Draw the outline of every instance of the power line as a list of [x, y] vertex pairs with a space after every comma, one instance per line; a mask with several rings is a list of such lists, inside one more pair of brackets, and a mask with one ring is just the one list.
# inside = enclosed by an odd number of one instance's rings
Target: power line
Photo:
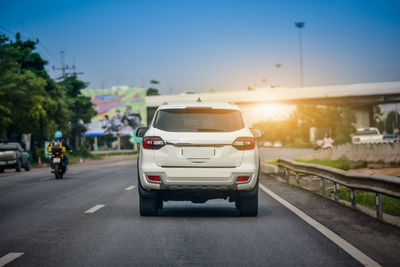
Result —
[[[76, 70], [75, 63], [71, 66], [65, 64], [64, 53], [65, 55], [65, 50], [64, 50], [60, 52], [61, 56], [61, 60], [56, 57], [45, 45], [44, 43], [37, 38], [36, 39], [36, 43], [40, 45], [35, 48], [39, 51], [39, 46], [53, 59], [59, 64], [61, 65], [61, 67], [57, 67], [53, 65], [52, 70], [60, 70], [62, 71], [62, 75], [55, 79], [59, 79], [59, 80], [67, 78], [69, 76], [75, 76], [83, 74], [83, 72], [80, 72]], [[15, 38], [16, 34], [16, 33], [2, 26], [0, 26], [0, 30], [1, 29], [9, 34], [13, 35]], [[41, 57], [42, 57], [49, 62], [51, 61], [43, 54], [45, 53], [41, 53]], [[25, 36], [29, 39], [33, 40], [36, 38], [32, 38], [32, 37], [25, 34], [24, 36]]]
[[2, 30], [7, 32], [15, 36], [15, 35], [16, 34], [2, 26], [0, 26], [0, 27]]
[[[54, 55], [44, 44], [39, 38], [32, 38], [32, 37], [25, 34], [24, 34], [28, 39], [35, 40], [35, 39], [39, 42], [37, 42], [44, 50], [47, 54], [59, 63], [61, 64], [61, 61], [56, 57]], [[6, 32], [7, 32], [13, 36], [14, 38], [16, 35], [16, 33], [2, 26], [0, 26], [0, 30], [1, 29]]]

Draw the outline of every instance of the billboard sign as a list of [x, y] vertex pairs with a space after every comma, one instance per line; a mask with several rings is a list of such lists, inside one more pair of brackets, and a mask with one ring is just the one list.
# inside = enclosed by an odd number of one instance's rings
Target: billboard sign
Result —
[[97, 115], [92, 119], [91, 124], [87, 125], [88, 129], [85, 135], [90, 136], [113, 135], [113, 136], [122, 135], [130, 135], [137, 127], [147, 125], [146, 93], [145, 88], [113, 88], [111, 89], [85, 89], [81, 91], [83, 95], [90, 97], [91, 101], [94, 105], [97, 112]]

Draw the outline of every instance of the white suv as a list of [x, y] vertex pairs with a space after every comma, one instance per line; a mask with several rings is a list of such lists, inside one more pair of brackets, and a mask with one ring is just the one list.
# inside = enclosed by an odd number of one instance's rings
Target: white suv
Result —
[[223, 198], [235, 203], [241, 216], [256, 216], [258, 212], [258, 194], [259, 160], [258, 151], [255, 145], [255, 137], [260, 137], [263, 133], [258, 129], [249, 129], [244, 122], [241, 111], [237, 106], [224, 103], [193, 102], [195, 103], [178, 103], [166, 104], [159, 107], [149, 128], [145, 127], [137, 128], [136, 135], [143, 138], [138, 159], [138, 174], [139, 180], [138, 187], [140, 199], [140, 215], [145, 216], [156, 216], [164, 201], [173, 200], [187, 200], [196, 203], [203, 203], [210, 199]]

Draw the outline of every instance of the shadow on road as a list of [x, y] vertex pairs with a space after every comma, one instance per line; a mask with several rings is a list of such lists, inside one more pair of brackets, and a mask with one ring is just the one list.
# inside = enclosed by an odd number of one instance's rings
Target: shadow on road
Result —
[[[205, 207], [197, 206], [199, 207], [193, 206], [186, 206], [184, 207], [166, 207], [159, 209], [158, 214], [159, 217], [200, 217], [207, 218], [230, 217], [240, 217], [239, 212], [235, 207], [211, 207], [209, 206]], [[258, 217], [268, 216], [268, 212], [259, 210]]]

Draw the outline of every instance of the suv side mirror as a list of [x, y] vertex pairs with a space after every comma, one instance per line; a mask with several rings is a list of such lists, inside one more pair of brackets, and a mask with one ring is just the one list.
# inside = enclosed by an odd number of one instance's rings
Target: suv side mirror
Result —
[[144, 137], [144, 136], [148, 129], [148, 127], [140, 127], [138, 128], [137, 128], [136, 132], [136, 136], [138, 137], [142, 137], [140, 138]]
[[250, 128], [250, 130], [252, 133], [254, 137], [255, 138], [259, 138], [263, 136], [264, 134], [263, 130], [260, 128]]

